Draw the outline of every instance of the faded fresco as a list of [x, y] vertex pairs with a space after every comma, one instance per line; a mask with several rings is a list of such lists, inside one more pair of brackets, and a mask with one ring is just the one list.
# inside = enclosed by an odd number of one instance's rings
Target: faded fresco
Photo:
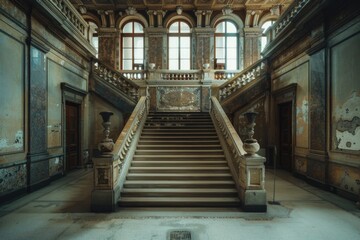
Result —
[[359, 169], [348, 166], [344, 166], [336, 164], [330, 164], [329, 167], [329, 180], [330, 184], [338, 188], [345, 190], [354, 194], [360, 194], [360, 182]]
[[360, 151], [360, 80], [359, 82], [360, 70], [358, 63], [360, 52], [360, 34], [357, 35], [333, 47], [331, 51], [332, 91], [332, 149], [337, 150]]
[[24, 45], [0, 31], [0, 84], [1, 88], [0, 101], [0, 155], [13, 152], [22, 151], [24, 147], [24, 70]]

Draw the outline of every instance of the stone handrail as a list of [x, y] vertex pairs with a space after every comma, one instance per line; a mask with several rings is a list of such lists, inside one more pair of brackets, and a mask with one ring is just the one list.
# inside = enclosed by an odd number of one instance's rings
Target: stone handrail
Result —
[[210, 113], [215, 126], [230, 169], [237, 188], [240, 199], [242, 202], [242, 206], [245, 211], [266, 211], [265, 173], [265, 168], [264, 166], [265, 158], [253, 153], [248, 153], [243, 149], [246, 145], [250, 150], [247, 140], [243, 143], [221, 106], [216, 97], [211, 97], [211, 111]]
[[73, 6], [69, 1], [70, 0], [46, 0], [43, 2], [49, 2], [56, 7], [69, 22], [80, 32], [82, 36], [86, 39], [87, 37], [88, 24], [87, 23], [80, 14]]
[[145, 70], [122, 70], [118, 72], [120, 72], [128, 79], [132, 81], [145, 81], [147, 78], [147, 71]]
[[274, 35], [273, 33], [273, 36], [274, 38], [282, 32], [291, 22], [293, 18], [297, 16], [297, 14], [311, 1], [309, 0], [296, 0], [286, 11], [280, 18], [278, 21], [276, 21], [272, 27]]
[[98, 156], [93, 158], [94, 170], [94, 188], [91, 199], [91, 205], [92, 211], [98, 212], [113, 211], [116, 209], [116, 203], [119, 198], [127, 172], [136, 149], [137, 144], [149, 110], [149, 101], [147, 96], [142, 96], [138, 102], [135, 108], [115, 143], [112, 152], [108, 153], [103, 153]]
[[254, 81], [255, 80], [259, 80], [261, 76], [265, 75], [267, 71], [267, 63], [266, 59], [260, 59], [260, 60], [256, 62], [252, 65], [245, 69], [223, 84], [219, 86], [219, 98], [221, 102], [237, 91], [246, 85]]
[[108, 66], [107, 66], [96, 59], [96, 60], [93, 61], [93, 65], [92, 72], [99, 76], [102, 81], [104, 81], [117, 89], [123, 93], [135, 102], [137, 102], [137, 101], [139, 97], [139, 91], [140, 87], [134, 82], [125, 77], [123, 74]]

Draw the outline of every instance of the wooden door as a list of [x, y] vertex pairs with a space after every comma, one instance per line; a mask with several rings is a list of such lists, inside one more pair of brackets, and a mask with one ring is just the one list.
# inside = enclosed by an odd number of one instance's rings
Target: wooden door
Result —
[[278, 162], [279, 168], [281, 168], [290, 171], [292, 170], [292, 102], [286, 102], [288, 103], [283, 103], [278, 105], [278, 109], [279, 115], [278, 113], [279, 121], [279, 151]]
[[66, 102], [66, 170], [68, 171], [77, 167], [80, 166], [80, 148], [79, 127], [80, 123], [79, 114], [80, 105], [68, 102]]

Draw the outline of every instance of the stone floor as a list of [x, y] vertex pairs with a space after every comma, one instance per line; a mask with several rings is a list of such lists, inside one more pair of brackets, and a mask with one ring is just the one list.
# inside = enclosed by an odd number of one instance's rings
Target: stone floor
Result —
[[[275, 180], [275, 204], [268, 204], [268, 213], [245, 213], [238, 209], [161, 209], [119, 209], [116, 213], [102, 214], [90, 213], [90, 197], [92, 186], [92, 169], [73, 172], [44, 188], [6, 205], [0, 206], [0, 239], [108, 239], [131, 240], [172, 240], [190, 240], [185, 234], [174, 237], [173, 231], [189, 231], [191, 235], [191, 240], [240, 240], [245, 239], [288, 240], [299, 239], [334, 240], [345, 239], [354, 240], [360, 239], [360, 211], [356, 208], [355, 203], [344, 199], [333, 194], [310, 186], [301, 180], [291, 177], [288, 173], [279, 171]], [[267, 171], [267, 180], [266, 185], [269, 202], [274, 202], [273, 191], [274, 176], [271, 171]]]

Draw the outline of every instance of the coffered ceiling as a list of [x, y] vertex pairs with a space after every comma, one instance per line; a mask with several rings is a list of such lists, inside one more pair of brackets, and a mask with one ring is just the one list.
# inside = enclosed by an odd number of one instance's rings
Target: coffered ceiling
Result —
[[224, 6], [229, 5], [233, 10], [240, 9], [268, 9], [275, 5], [280, 5], [284, 8], [286, 8], [295, 0], [69, 0], [77, 9], [81, 6], [86, 8], [88, 10], [122, 10], [127, 8], [130, 6], [135, 8], [139, 10], [152, 9], [159, 9], [168, 10], [175, 9], [176, 6], [181, 6], [185, 10], [221, 10]]

